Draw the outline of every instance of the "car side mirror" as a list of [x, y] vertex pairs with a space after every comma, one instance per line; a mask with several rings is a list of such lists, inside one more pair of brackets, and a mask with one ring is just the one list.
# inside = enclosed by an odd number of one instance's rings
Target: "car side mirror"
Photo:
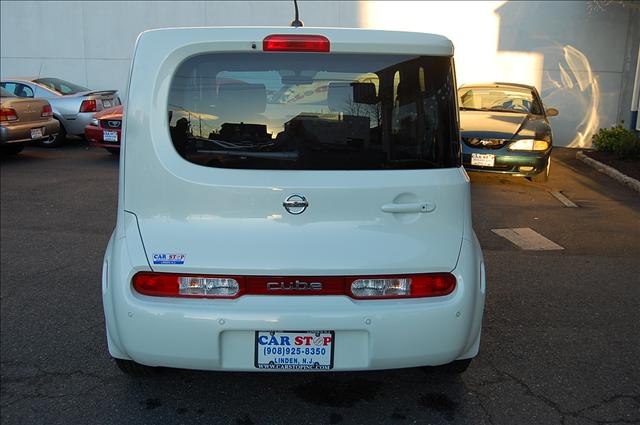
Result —
[[554, 108], [548, 108], [547, 110], [546, 108], [546, 113], [547, 117], [552, 117], [560, 115], [558, 109]]

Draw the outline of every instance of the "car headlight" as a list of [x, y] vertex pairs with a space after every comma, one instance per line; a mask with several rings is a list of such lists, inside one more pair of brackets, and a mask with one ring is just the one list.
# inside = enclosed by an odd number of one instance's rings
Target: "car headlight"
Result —
[[514, 151], [542, 151], [547, 150], [549, 146], [549, 142], [542, 140], [526, 139], [522, 139], [514, 142], [509, 145], [507, 149]]
[[94, 117], [91, 121], [91, 125], [94, 126], [99, 127], [99, 120], [95, 118]]

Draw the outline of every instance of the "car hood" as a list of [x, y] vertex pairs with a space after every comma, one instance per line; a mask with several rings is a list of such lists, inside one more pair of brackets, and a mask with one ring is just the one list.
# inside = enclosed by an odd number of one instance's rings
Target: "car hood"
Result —
[[94, 117], [98, 119], [112, 119], [121, 120], [123, 115], [123, 106], [119, 105], [114, 107], [103, 110], [95, 114]]
[[517, 135], [523, 137], [534, 137], [541, 129], [537, 127], [546, 125], [543, 119], [532, 116], [528, 114], [519, 113], [488, 111], [460, 111], [461, 127], [461, 133], [463, 137], [480, 137], [500, 139], [510, 139]]

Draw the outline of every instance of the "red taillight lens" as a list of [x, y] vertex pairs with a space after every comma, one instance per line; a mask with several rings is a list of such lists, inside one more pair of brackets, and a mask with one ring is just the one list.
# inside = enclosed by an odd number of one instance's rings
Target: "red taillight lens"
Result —
[[11, 108], [0, 108], [0, 121], [13, 121], [18, 119], [17, 113], [16, 113], [15, 109]]
[[448, 295], [455, 289], [456, 283], [455, 277], [449, 273], [434, 273], [427, 274], [400, 276], [371, 276], [353, 279], [350, 284], [350, 296], [357, 299], [411, 298], [426, 297], [435, 297]]
[[456, 285], [456, 278], [451, 273], [438, 273], [409, 275], [357, 276], [296, 277], [234, 276], [226, 276], [141, 272], [133, 277], [133, 286], [138, 293], [151, 296], [211, 298], [236, 298], [242, 295], [345, 295], [355, 299], [387, 299], [433, 297], [444, 296], [452, 293]]
[[210, 298], [235, 298], [241, 295], [242, 291], [241, 285], [243, 278], [228, 276], [217, 276], [144, 272], [140, 272], [135, 275], [133, 279], [133, 285], [137, 292], [145, 295], [156, 296], [175, 297]]
[[79, 112], [96, 112], [97, 108], [95, 99], [91, 99], [93, 100], [83, 100], [80, 106], [80, 108]]
[[53, 115], [52, 108], [50, 104], [48, 104], [43, 106], [41, 116], [44, 117], [52, 117]]
[[302, 35], [298, 34], [282, 35], [268, 35], [263, 41], [263, 51], [276, 51], [299, 52], [330, 52], [330, 43], [328, 38], [320, 35]]

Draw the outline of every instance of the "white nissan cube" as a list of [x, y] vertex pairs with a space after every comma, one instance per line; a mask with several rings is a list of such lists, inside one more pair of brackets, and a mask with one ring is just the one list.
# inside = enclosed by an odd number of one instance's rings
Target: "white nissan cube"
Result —
[[124, 373], [146, 375], [161, 367], [227, 371], [354, 371], [443, 365], [448, 371], [463, 372], [478, 353], [485, 296], [485, 274], [481, 249], [472, 227], [469, 178], [462, 167], [452, 42], [439, 35], [356, 29], [248, 27], [244, 28], [180, 28], [145, 31], [138, 39], [131, 69], [121, 156], [117, 224], [105, 253], [102, 288], [109, 352]]

